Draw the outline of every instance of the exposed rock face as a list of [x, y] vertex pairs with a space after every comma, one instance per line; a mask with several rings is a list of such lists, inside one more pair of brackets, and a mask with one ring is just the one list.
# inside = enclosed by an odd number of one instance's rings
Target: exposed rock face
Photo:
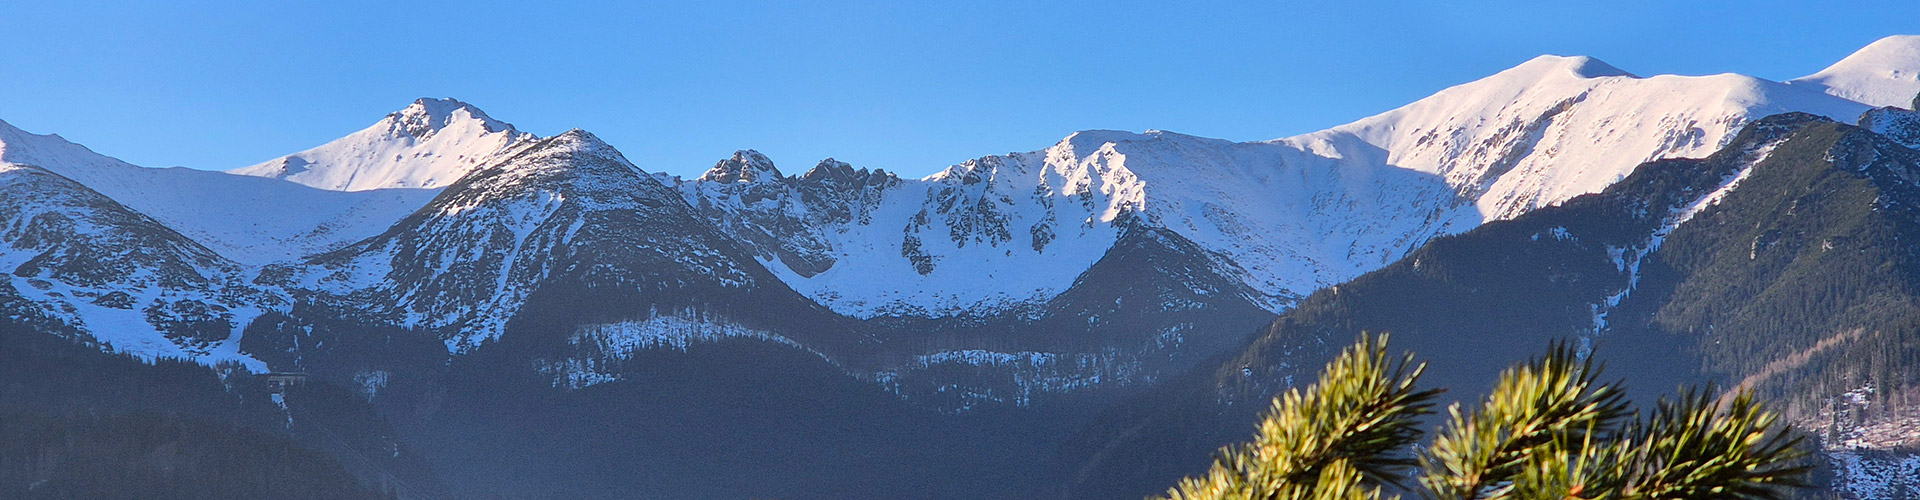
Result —
[[1885, 136], [1889, 139], [1911, 148], [1920, 149], [1920, 112], [1908, 109], [1886, 107], [1873, 110], [1863, 114], [1859, 121], [1860, 126]]
[[527, 297], [548, 280], [566, 279], [596, 285], [628, 287], [647, 293], [669, 293], [677, 289], [699, 287], [746, 287], [769, 277], [756, 274], [743, 264], [752, 262], [731, 243], [700, 222], [674, 191], [639, 171], [612, 148], [586, 132], [572, 131], [534, 144], [503, 161], [478, 170], [442, 191], [433, 201], [382, 235], [312, 260], [317, 266], [302, 283], [380, 311], [398, 325], [436, 330], [452, 351], [464, 351], [497, 338]]
[[245, 360], [227, 340], [263, 308], [284, 304], [284, 298], [246, 286], [241, 267], [149, 217], [133, 211], [76, 182], [36, 166], [0, 162], [0, 218], [6, 229], [0, 236], [0, 265], [9, 271], [3, 287], [10, 316], [36, 318], [44, 325], [57, 330], [71, 329], [94, 342], [148, 356], [202, 357], [214, 362]]
[[871, 224], [871, 213], [890, 189], [902, 183], [898, 178], [883, 171], [854, 170], [849, 164], [827, 159], [797, 178], [782, 175], [767, 157], [748, 149], [720, 162], [696, 180], [677, 184], [687, 202], [731, 237], [736, 238], [772, 268], [788, 270], [802, 278], [810, 278], [833, 267], [840, 255], [833, 250], [834, 239], [829, 233], [850, 224]]

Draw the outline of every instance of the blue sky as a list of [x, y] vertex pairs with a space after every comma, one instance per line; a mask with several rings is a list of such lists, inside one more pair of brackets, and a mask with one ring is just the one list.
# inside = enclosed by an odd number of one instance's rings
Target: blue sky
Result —
[[457, 97], [531, 132], [546, 135], [577, 127], [595, 132], [645, 169], [692, 176], [736, 149], [759, 149], [792, 174], [828, 157], [917, 176], [981, 155], [1042, 148], [1079, 129], [1165, 130], [1238, 140], [1261, 140], [1308, 132], [1358, 119], [1547, 53], [1591, 55], [1636, 74], [1737, 72], [1778, 80], [1809, 74], [1884, 35], [1920, 32], [1920, 2], [1749, 1], [1745, 2], [1379, 2], [1359, 0], [1307, 2], [847, 2], [692, 2], [695, 6], [634, 2], [11, 2], [0, 10], [7, 50], [0, 50], [0, 118], [38, 134], [51, 132], [136, 164], [221, 169], [242, 166], [313, 146], [364, 127], [420, 96]]

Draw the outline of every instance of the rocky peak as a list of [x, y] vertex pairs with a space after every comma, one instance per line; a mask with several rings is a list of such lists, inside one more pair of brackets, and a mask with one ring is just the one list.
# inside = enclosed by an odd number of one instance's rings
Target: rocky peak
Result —
[[802, 174], [801, 179], [811, 181], [839, 181], [843, 182], [855, 178], [859, 173], [850, 164], [830, 158], [821, 161], [812, 168]]
[[1862, 116], [1859, 122], [1860, 126], [1882, 135], [1909, 148], [1920, 149], [1920, 112], [1893, 107], [1884, 107], [1869, 111]]
[[736, 152], [729, 158], [718, 162], [698, 179], [698, 181], [724, 183], [758, 183], [778, 181], [784, 178], [768, 157], [754, 150], [741, 150]]
[[511, 124], [494, 119], [479, 109], [467, 103], [450, 98], [420, 98], [401, 110], [389, 114], [386, 119], [395, 131], [418, 138], [423, 138], [456, 124], [470, 123], [486, 133], [509, 131], [517, 131]]
[[881, 169], [870, 170], [863, 168], [857, 169], [845, 162], [828, 158], [823, 160], [800, 176], [803, 185], [817, 185], [838, 188], [850, 188], [862, 186], [884, 186], [898, 183], [898, 176]]
[[236, 174], [281, 179], [321, 189], [337, 191], [361, 191], [398, 188], [438, 189], [454, 182], [474, 169], [510, 153], [538, 138], [531, 134], [516, 130], [512, 125], [496, 120], [469, 104], [451, 99], [422, 99], [392, 113], [370, 127], [311, 149], [228, 172]]

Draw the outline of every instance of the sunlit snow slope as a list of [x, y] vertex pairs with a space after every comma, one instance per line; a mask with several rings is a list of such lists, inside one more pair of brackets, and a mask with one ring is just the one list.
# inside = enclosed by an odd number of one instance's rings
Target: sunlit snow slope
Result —
[[1920, 35], [1901, 35], [1880, 39], [1837, 63], [1815, 74], [1792, 80], [1789, 83], [1874, 106], [1893, 106], [1911, 109], [1920, 97]]
[[422, 98], [367, 128], [318, 147], [251, 166], [229, 171], [235, 174], [282, 179], [325, 190], [354, 191], [395, 188], [438, 188], [447, 186], [478, 167], [534, 140], [534, 135], [517, 130], [510, 124], [493, 119], [475, 107], [456, 100]]
[[[1167, 227], [1213, 251], [1224, 261], [1217, 267], [1269, 294], [1261, 301], [1274, 310], [1284, 307], [1288, 297], [1388, 262], [1446, 223], [1436, 207], [1454, 206], [1452, 192], [1426, 175], [1376, 164], [1313, 155], [1281, 144], [1232, 142], [1164, 132], [1085, 131], [1042, 151], [978, 158], [920, 180], [883, 180], [856, 184], [863, 193], [879, 188], [880, 196], [823, 196], [813, 174], [782, 178], [769, 166], [757, 180], [710, 174], [682, 185], [691, 202], [740, 232], [812, 223], [823, 228], [769, 233], [788, 234], [782, 252], [764, 252], [764, 258], [790, 285], [838, 311], [855, 316], [904, 315], [942, 316], [1016, 311], [1059, 294], [1111, 248], [1125, 223]], [[825, 212], [848, 214], [842, 217], [806, 217]]]
[[1722, 147], [1744, 125], [1760, 117], [1790, 111], [1808, 112], [1851, 123], [1870, 107], [1794, 86], [1738, 75], [1637, 77], [1589, 57], [1543, 56], [1487, 78], [1447, 89], [1404, 107], [1332, 129], [1282, 140], [1332, 157], [1381, 153], [1386, 164], [1440, 176], [1463, 197], [1472, 200], [1486, 219], [1508, 219], [1532, 209], [1603, 189], [1645, 161], [1678, 157], [1702, 157]]
[[320, 190], [284, 181], [184, 168], [143, 168], [95, 152], [58, 136], [32, 134], [0, 121], [0, 162], [36, 165], [73, 180], [139, 212], [152, 217], [230, 259], [250, 264], [289, 260], [376, 235], [433, 197], [433, 191], [400, 189], [350, 193]]
[[[757, 164], [759, 175], [717, 175], [729, 162], [681, 187], [688, 200], [734, 232], [770, 235], [744, 239], [793, 287], [840, 312], [856, 316], [969, 314], [1019, 310], [1060, 293], [1110, 246], [1121, 223], [1165, 226], [1238, 267], [1228, 272], [1263, 294], [1267, 308], [1281, 310], [1295, 297], [1380, 267], [1434, 236], [1457, 232], [1605, 188], [1646, 160], [1703, 156], [1723, 146], [1744, 124], [1767, 115], [1798, 110], [1852, 122], [1870, 106], [1795, 86], [1738, 75], [1638, 77], [1588, 57], [1544, 56], [1493, 76], [1454, 87], [1401, 108], [1330, 130], [1267, 142], [1237, 143], [1164, 132], [1082, 131], [1045, 150], [979, 158], [922, 179], [864, 184], [880, 194], [848, 198], [816, 195], [806, 176], [784, 177], [756, 152], [729, 161]], [[859, 217], [814, 218], [825, 210]]]

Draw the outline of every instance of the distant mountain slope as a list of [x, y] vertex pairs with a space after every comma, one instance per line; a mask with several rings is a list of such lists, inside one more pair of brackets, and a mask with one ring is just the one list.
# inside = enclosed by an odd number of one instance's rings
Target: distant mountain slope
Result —
[[[530, 295], [549, 282], [606, 277], [567, 270], [579, 264], [653, 285], [717, 279], [731, 287], [802, 296], [777, 299], [783, 311], [811, 301], [829, 310], [798, 313], [807, 320], [725, 318], [808, 349], [823, 349], [820, 327], [874, 339], [856, 355], [835, 354], [854, 373], [912, 386], [897, 370], [927, 373], [987, 359], [1079, 359], [1084, 366], [1015, 385], [1061, 387], [1061, 380], [1141, 381], [1238, 340], [1240, 326], [1286, 310], [1307, 293], [1386, 265], [1427, 241], [1607, 186], [1637, 160], [1708, 152], [1756, 113], [1799, 108], [1850, 120], [1867, 106], [1800, 88], [1738, 76], [1637, 78], [1590, 58], [1548, 56], [1381, 115], [1320, 133], [1274, 141], [1239, 143], [1160, 132], [1084, 131], [1040, 151], [981, 157], [918, 180], [826, 160], [799, 176], [784, 175], [764, 155], [742, 150], [692, 181], [645, 173], [640, 168], [556, 170], [516, 159], [543, 141], [456, 100], [423, 99], [344, 139], [230, 174], [134, 167], [57, 138], [0, 128], [0, 157], [41, 161], [231, 259], [275, 296], [394, 328], [430, 330], [456, 353], [500, 337]], [[676, 321], [711, 297], [643, 304], [672, 310], [616, 315], [609, 320]], [[585, 252], [570, 240], [581, 227], [621, 236]], [[1156, 273], [1133, 278], [1143, 289], [1088, 284], [1125, 282], [1120, 271]], [[1159, 312], [1135, 316], [1105, 304], [1127, 303]], [[1039, 368], [1000, 363], [990, 378]], [[1139, 359], [1188, 359], [1151, 368], [1130, 364]], [[873, 363], [883, 354], [914, 361]], [[908, 330], [939, 332], [911, 341]]]
[[1887, 137], [1889, 139], [1915, 149], [1920, 149], [1920, 111], [1890, 107], [1872, 110], [1861, 117], [1859, 125]]
[[1801, 86], [1877, 107], [1892, 106], [1912, 109], [1920, 99], [1920, 35], [1898, 35], [1880, 39], [1829, 67], [1817, 73], [1788, 81], [1792, 85]]
[[[1257, 294], [1251, 298], [1270, 310], [1283, 310], [1291, 295], [1391, 259], [1437, 230], [1436, 210], [1453, 205], [1453, 194], [1424, 176], [1386, 167], [1338, 167], [1341, 163], [1277, 145], [1221, 141], [1161, 132], [1142, 134], [1093, 130], [1079, 133], [1044, 151], [978, 158], [917, 181], [825, 163], [801, 177], [783, 177], [758, 153], [743, 152], [699, 179], [681, 183], [690, 202], [759, 252], [787, 283], [825, 305], [855, 317], [896, 316], [944, 317], [1028, 310], [1058, 295], [1116, 243], [1123, 219], [1168, 229], [1238, 263], [1234, 278]], [[758, 177], [724, 175], [730, 164], [749, 160], [762, 166]]]
[[203, 358], [206, 363], [239, 362], [261, 371], [264, 365], [238, 353], [235, 336], [250, 319], [283, 299], [249, 287], [239, 266], [154, 220], [71, 180], [35, 166], [0, 163], [0, 222], [6, 229], [0, 236], [0, 268], [9, 271], [0, 285], [11, 317], [59, 322], [42, 328], [72, 329], [105, 348], [153, 359], [161, 357]]
[[[1023, 405], [1059, 393], [1150, 381], [1159, 371], [1182, 368], [1241, 338], [1236, 335], [1200, 335], [1219, 328], [1242, 333], [1272, 316], [1258, 305], [1262, 294], [1239, 283], [1236, 264], [1165, 231], [1131, 221], [1114, 250], [1088, 266], [1066, 292], [1017, 315], [982, 310], [951, 320], [914, 317], [854, 318], [834, 313], [788, 288], [740, 245], [701, 220], [681, 197], [588, 133], [575, 131], [536, 143], [447, 187], [434, 201], [383, 235], [313, 258], [306, 265], [270, 267], [261, 280], [289, 290], [316, 309], [294, 306], [295, 322], [324, 323], [340, 316], [434, 335], [455, 355], [503, 341], [554, 379], [554, 386], [575, 389], [622, 379], [620, 366], [641, 351], [741, 337], [810, 353], [851, 375], [928, 406], [957, 412], [985, 401]], [[285, 324], [259, 332], [261, 348], [321, 352], [361, 341]]]
[[351, 193], [325, 191], [282, 181], [183, 168], [143, 168], [103, 155], [54, 135], [34, 135], [0, 121], [0, 162], [36, 165], [73, 180], [161, 222], [226, 257], [249, 264], [291, 260], [375, 235], [432, 197], [433, 192], [401, 189]]
[[1703, 157], [1725, 146], [1744, 125], [1763, 116], [1792, 111], [1806, 112], [1852, 123], [1868, 106], [1793, 86], [1735, 74], [1696, 77], [1665, 75], [1640, 78], [1588, 57], [1543, 56], [1495, 75], [1448, 89], [1404, 107], [1328, 130], [1281, 140], [1326, 155], [1379, 157], [1373, 161], [1439, 176], [1477, 207], [1484, 220], [1506, 219], [1586, 193], [1598, 192], [1629, 174], [1641, 162], [1667, 158]]
[[[1081, 131], [1040, 150], [983, 156], [916, 180], [827, 159], [794, 176], [753, 150], [736, 152], [693, 180], [649, 172], [585, 131], [536, 138], [459, 101], [423, 99], [339, 141], [233, 172], [138, 168], [60, 139], [0, 125], [1, 311], [49, 337], [146, 357], [183, 357], [248, 381], [239, 371], [298, 371], [380, 409], [479, 484], [541, 491], [544, 484], [646, 468], [645, 479], [737, 478], [740, 470], [779, 470], [780, 477], [730, 490], [748, 495], [863, 478], [835, 465], [864, 464], [899, 472], [940, 461], [898, 441], [914, 436], [971, 453], [1017, 441], [1022, 459], [936, 466], [940, 473], [1018, 477], [998, 494], [1020, 498], [1043, 484], [1038, 456], [1095, 409], [1133, 395], [1059, 454], [1072, 495], [1104, 497], [1152, 492], [1241, 430], [1260, 399], [1299, 380], [1360, 330], [1395, 330], [1398, 344], [1437, 358], [1432, 378], [1470, 393], [1508, 361], [1539, 351], [1547, 337], [1591, 340], [1646, 388], [1707, 379], [1750, 380], [1841, 441], [1878, 446], [1911, 436], [1902, 416], [1912, 290], [1913, 152], [1920, 130], [1915, 112], [1846, 100], [1837, 89], [1898, 87], [1898, 78], [1816, 88], [1733, 75], [1637, 77], [1590, 58], [1546, 56], [1374, 117], [1313, 134], [1259, 142], [1231, 142], [1166, 132]], [[856, 445], [796, 466], [794, 449], [727, 455], [698, 447], [703, 437], [739, 450], [739, 435], [767, 430], [820, 432], [777, 440], [781, 446]], [[1906, 64], [1876, 43], [1843, 70], [1831, 74], [1867, 75]], [[603, 482], [568, 490], [588, 497], [629, 492], [628, 483]], [[584, 449], [606, 451], [607, 461], [573, 470]], [[862, 484], [832, 491], [862, 497], [888, 486]], [[296, 415], [315, 402], [273, 400]], [[707, 391], [723, 399], [677, 409]]]
[[[1453, 399], [1471, 399], [1504, 366], [1540, 352], [1552, 338], [1582, 340], [1644, 398], [1679, 384], [1711, 381], [1755, 387], [1808, 430], [1831, 436], [1869, 427], [1883, 440], [1865, 446], [1884, 448], [1911, 443], [1920, 432], [1905, 421], [1914, 411], [1907, 388], [1920, 377], [1913, 325], [1920, 323], [1920, 283], [1912, 269], [1920, 265], [1920, 154], [1879, 134], [1802, 114], [1786, 114], [1754, 122], [1728, 147], [1704, 160], [1665, 160], [1645, 164], [1608, 190], [1430, 243], [1391, 266], [1315, 294], [1278, 320], [1240, 354], [1178, 387], [1121, 408], [1089, 431], [1074, 449], [1088, 459], [1077, 471], [1078, 496], [1097, 497], [1152, 492], [1179, 475], [1205, 466], [1206, 452], [1241, 432], [1272, 394], [1310, 378], [1338, 346], [1362, 332], [1392, 332], [1396, 348], [1413, 350], [1434, 363], [1427, 383], [1454, 388]], [[1869, 388], [1844, 421], [1833, 419], [1836, 400], [1843, 410], [1864, 385]], [[1856, 469], [1841, 476], [1845, 484], [1879, 484]]]
[[677, 194], [636, 169], [615, 150], [590, 134], [578, 130], [540, 141], [496, 163], [488, 163], [440, 193], [432, 202], [379, 236], [313, 259], [310, 273], [297, 287], [345, 295], [369, 295], [356, 299], [373, 307], [392, 307], [396, 324], [441, 331], [451, 349], [458, 352], [497, 338], [528, 295], [550, 279], [565, 279], [625, 289], [632, 293], [671, 293], [682, 288], [744, 288], [771, 277], [741, 267], [740, 260], [750, 261], [729, 242], [698, 221]]
[[518, 131], [510, 124], [493, 119], [477, 108], [457, 100], [422, 98], [367, 128], [318, 147], [258, 164], [228, 171], [234, 174], [281, 179], [320, 189], [336, 191], [361, 191], [398, 188], [434, 189], [449, 185], [476, 168], [536, 139], [532, 134]]
[[856, 198], [828, 196], [801, 177], [783, 177], [764, 156], [744, 151], [698, 179], [681, 182], [689, 201], [749, 245], [792, 287], [837, 311], [858, 317], [893, 315], [947, 316], [984, 310], [1022, 311], [1057, 294], [1115, 241], [1114, 221], [1129, 213], [1233, 259], [1244, 273], [1235, 278], [1264, 295], [1262, 307], [1281, 312], [1298, 296], [1385, 265], [1422, 242], [1605, 188], [1645, 160], [1705, 155], [1725, 145], [1743, 125], [1765, 115], [1798, 110], [1852, 123], [1870, 106], [1794, 86], [1737, 75], [1635, 77], [1591, 58], [1544, 56], [1490, 77], [1457, 86], [1399, 109], [1330, 130], [1268, 142], [1238, 143], [1168, 133], [1080, 132], [1045, 150], [978, 158], [920, 180], [885, 180], [859, 187]]

